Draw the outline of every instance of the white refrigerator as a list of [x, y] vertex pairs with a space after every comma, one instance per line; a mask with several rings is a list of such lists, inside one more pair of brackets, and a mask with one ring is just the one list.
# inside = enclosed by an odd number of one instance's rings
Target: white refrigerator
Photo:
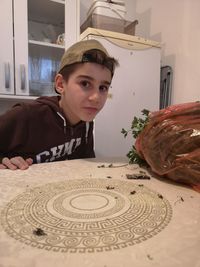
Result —
[[160, 85], [160, 64], [161, 48], [159, 43], [154, 41], [144, 39], [139, 37], [113, 32], [91, 28], [87, 28], [81, 35], [81, 40], [90, 39], [95, 39], [101, 42], [112, 56], [119, 60], [120, 66], [116, 68], [116, 69], [109, 93], [108, 99], [102, 111], [97, 116], [95, 119], [95, 127], [94, 131], [95, 141], [95, 150], [96, 156], [113, 157], [124, 157], [129, 151], [134, 143], [134, 140], [131, 133], [125, 138], [121, 132], [122, 128], [129, 130], [134, 116], [140, 117], [142, 116], [141, 111], [144, 109], [154, 111], [159, 109]]

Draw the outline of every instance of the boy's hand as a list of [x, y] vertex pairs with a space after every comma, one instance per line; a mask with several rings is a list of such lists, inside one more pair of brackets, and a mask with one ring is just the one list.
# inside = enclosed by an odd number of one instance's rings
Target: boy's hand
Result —
[[0, 169], [7, 169], [14, 170], [19, 169], [23, 170], [27, 169], [31, 164], [32, 166], [33, 160], [30, 158], [26, 159], [26, 160], [19, 156], [11, 158], [10, 159], [6, 157], [2, 159], [2, 163], [0, 165]]

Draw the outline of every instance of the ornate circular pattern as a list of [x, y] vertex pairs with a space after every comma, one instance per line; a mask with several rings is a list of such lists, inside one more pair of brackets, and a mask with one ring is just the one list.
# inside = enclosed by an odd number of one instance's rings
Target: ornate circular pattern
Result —
[[47, 184], [44, 186], [33, 188], [18, 196], [7, 205], [2, 212], [1, 217], [1, 222], [3, 227], [8, 234], [18, 240], [32, 246], [49, 250], [64, 252], [98, 252], [127, 247], [143, 241], [153, 236], [161, 231], [170, 221], [172, 214], [172, 209], [169, 203], [165, 198], [143, 186], [132, 183], [134, 182], [110, 179], [79, 179]]

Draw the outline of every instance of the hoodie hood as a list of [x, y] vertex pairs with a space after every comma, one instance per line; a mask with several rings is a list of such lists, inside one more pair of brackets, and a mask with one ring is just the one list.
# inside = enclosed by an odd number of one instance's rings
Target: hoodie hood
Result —
[[56, 112], [62, 112], [62, 110], [59, 106], [60, 96], [49, 96], [51, 97], [45, 96], [41, 96], [43, 97], [40, 97], [35, 100], [36, 102], [44, 104], [49, 106], [49, 107]]
[[63, 121], [65, 125], [73, 128], [75, 127], [79, 127], [79, 125], [84, 124], [86, 123], [82, 121], [79, 122], [75, 125], [71, 125], [67, 118], [66, 117], [62, 109], [59, 105], [59, 102], [61, 97], [59, 96], [43, 96], [38, 98], [37, 97], [36, 102], [47, 105], [51, 108], [51, 110], [55, 111], [55, 112]]
[[59, 105], [59, 102], [61, 97], [59, 96], [53, 96], [49, 97], [47, 96], [43, 96], [36, 99], [36, 102], [41, 103], [47, 105], [54, 111], [55, 111], [58, 116], [63, 121], [64, 131], [65, 135], [66, 133], [66, 128], [69, 127], [70, 127], [71, 131], [72, 134], [75, 128], [83, 127], [81, 126], [84, 124], [86, 128], [85, 138], [87, 144], [88, 139], [90, 124], [89, 122], [85, 122], [81, 121], [75, 125], [72, 126], [67, 119], [65, 115]]

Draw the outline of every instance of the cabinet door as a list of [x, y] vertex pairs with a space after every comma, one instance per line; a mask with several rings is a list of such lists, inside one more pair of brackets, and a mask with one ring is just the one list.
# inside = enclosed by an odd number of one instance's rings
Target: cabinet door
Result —
[[0, 31], [1, 41], [0, 62], [0, 93], [3, 94], [14, 94], [14, 81], [13, 50], [13, 29], [12, 8], [12, 0], [1, 0], [0, 3], [1, 16], [0, 17]]
[[27, 6], [28, 13], [27, 17], [28, 29], [28, 38], [27, 42], [28, 50], [26, 53], [28, 53], [28, 75], [29, 91], [29, 95], [35, 96], [46, 95], [51, 95], [55, 94], [54, 87], [54, 81], [55, 75], [59, 67], [60, 61], [62, 56], [64, 52], [65, 45], [64, 41], [69, 38], [64, 37], [65, 29], [65, 1], [61, 0], [27, 0]]
[[66, 37], [65, 46], [67, 48], [79, 40], [80, 32], [80, 7], [81, 9], [80, 2], [82, 0], [66, 0], [65, 9], [66, 16], [65, 21], [65, 33]]
[[27, 0], [14, 0], [14, 33], [15, 39], [14, 37], [15, 59], [15, 78], [16, 94], [19, 95], [29, 95], [28, 78], [28, 29], [27, 22], [28, 24], [27, 15]]

